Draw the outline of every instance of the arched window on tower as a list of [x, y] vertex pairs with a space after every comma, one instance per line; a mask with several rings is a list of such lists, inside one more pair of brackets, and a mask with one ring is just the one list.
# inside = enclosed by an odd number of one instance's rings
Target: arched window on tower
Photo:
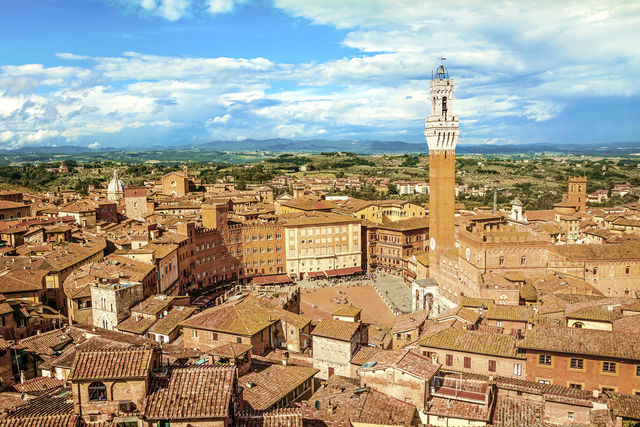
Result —
[[445, 117], [447, 114], [447, 109], [448, 111], [447, 102], [447, 97], [443, 97], [442, 102], [442, 113]]

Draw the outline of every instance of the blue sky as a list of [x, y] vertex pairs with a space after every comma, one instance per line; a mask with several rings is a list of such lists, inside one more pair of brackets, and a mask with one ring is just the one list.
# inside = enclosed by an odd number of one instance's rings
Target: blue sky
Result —
[[0, 145], [0, 149], [34, 145], [83, 145], [97, 148], [189, 144], [218, 140], [281, 138], [374, 139], [422, 142], [429, 80], [441, 54], [446, 54], [448, 70], [457, 83], [453, 109], [461, 117], [461, 144], [547, 143], [599, 143], [640, 140], [640, 3], [635, 1], [502, 2], [391, 0], [8, 0], [0, 2]]

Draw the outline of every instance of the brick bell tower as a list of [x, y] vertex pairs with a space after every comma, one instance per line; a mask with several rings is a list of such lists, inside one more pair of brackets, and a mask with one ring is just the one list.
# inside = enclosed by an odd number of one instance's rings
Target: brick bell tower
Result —
[[426, 117], [425, 126], [425, 134], [429, 151], [429, 215], [430, 251], [444, 250], [455, 247], [455, 227], [454, 223], [455, 209], [455, 150], [459, 133], [459, 126], [458, 117], [453, 115], [453, 110], [452, 106], [454, 83], [444, 65], [440, 65], [433, 75], [430, 84], [431, 115]]

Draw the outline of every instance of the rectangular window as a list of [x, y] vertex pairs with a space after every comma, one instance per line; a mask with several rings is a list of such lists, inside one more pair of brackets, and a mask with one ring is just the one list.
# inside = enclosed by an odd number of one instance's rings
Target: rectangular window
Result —
[[616, 391], [615, 388], [611, 387], [601, 387], [601, 391], [604, 392], [606, 392], [611, 393]]
[[192, 330], [192, 335], [195, 339], [196, 338], [198, 337], [198, 333], [197, 330], [193, 329], [195, 330]]
[[640, 376], [640, 365], [637, 365], [636, 368], [636, 376]]
[[603, 362], [602, 368], [602, 372], [609, 373], [615, 373], [616, 371], [616, 362]]
[[551, 366], [551, 356], [549, 355], [540, 355], [539, 358], [539, 365]]
[[514, 375], [517, 376], [521, 376], [522, 374], [522, 365], [520, 364], [514, 364]]
[[583, 359], [575, 358], [571, 358], [570, 363], [571, 370], [572, 369], [582, 370], [584, 367], [584, 361]]
[[471, 368], [471, 358], [469, 357], [464, 357], [464, 368], [469, 369]]
[[446, 365], [449, 366], [453, 366], [453, 355], [449, 354], [447, 354], [446, 357]]
[[496, 361], [494, 360], [489, 360], [488, 364], [488, 368], [489, 372], [496, 372]]
[[551, 384], [551, 381], [550, 380], [540, 379], [536, 382], [543, 384], [547, 384], [547, 385]]
[[213, 332], [211, 334], [211, 338], [213, 341], [217, 341], [218, 339], [218, 334]]
[[569, 385], [568, 385], [570, 389], [582, 390], [582, 384], [576, 383], [569, 383]]

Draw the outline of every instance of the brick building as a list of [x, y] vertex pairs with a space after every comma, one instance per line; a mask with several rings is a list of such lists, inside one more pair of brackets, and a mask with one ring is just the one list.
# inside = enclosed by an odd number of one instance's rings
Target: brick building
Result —
[[525, 340], [520, 345], [526, 352], [526, 378], [533, 381], [539, 381], [578, 389], [608, 391], [631, 394], [640, 393], [640, 335], [578, 328], [546, 327], [541, 325], [527, 332]]

